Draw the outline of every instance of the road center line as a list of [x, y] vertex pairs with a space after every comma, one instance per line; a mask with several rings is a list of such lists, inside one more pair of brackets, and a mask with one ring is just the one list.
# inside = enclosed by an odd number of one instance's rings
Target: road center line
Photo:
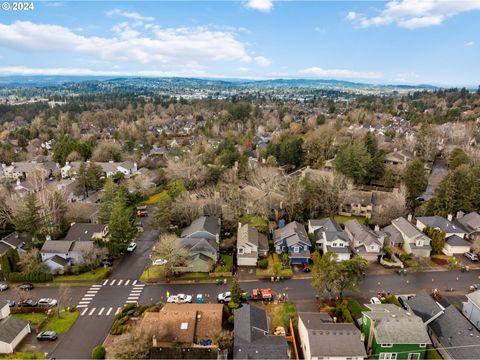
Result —
[[92, 308], [88, 315], [90, 316], [95, 312], [96, 308]]

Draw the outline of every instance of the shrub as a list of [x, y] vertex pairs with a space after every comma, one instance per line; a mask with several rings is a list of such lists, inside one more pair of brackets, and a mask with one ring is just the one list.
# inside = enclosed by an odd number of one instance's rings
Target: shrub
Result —
[[396, 297], [394, 295], [390, 294], [385, 296], [385, 300], [389, 303], [394, 304], [400, 307], [402, 307], [400, 303]]
[[105, 348], [102, 346], [97, 346], [93, 348], [91, 356], [92, 356], [92, 359], [105, 359]]
[[261, 269], [267, 269], [268, 267], [268, 259], [259, 259], [257, 262], [257, 266]]

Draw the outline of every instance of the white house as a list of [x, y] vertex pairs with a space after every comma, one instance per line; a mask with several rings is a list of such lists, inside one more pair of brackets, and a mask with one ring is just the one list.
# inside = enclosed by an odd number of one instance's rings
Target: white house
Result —
[[16, 347], [31, 331], [30, 327], [29, 322], [15, 317], [10, 316], [10, 309], [7, 303], [3, 302], [3, 305], [0, 310], [0, 354], [9, 354], [14, 352]]
[[378, 231], [373, 231], [365, 225], [359, 223], [356, 219], [345, 222], [345, 230], [351, 242], [351, 246], [354, 253], [362, 257], [368, 261], [377, 261], [383, 253], [383, 247], [385, 239], [385, 235]]
[[466, 294], [467, 302], [463, 302], [463, 308], [462, 310], [464, 315], [480, 330], [480, 290], [476, 291], [468, 294]]
[[[131, 161], [117, 162], [110, 161], [108, 162], [96, 162], [95, 164], [101, 167], [104, 174], [107, 177], [113, 176], [118, 173], [122, 173], [126, 178], [128, 178], [134, 175], [138, 174], [138, 168], [136, 163]], [[62, 178], [74, 177], [81, 163], [80, 161], [75, 161], [73, 162], [68, 162], [60, 169]]]
[[87, 256], [89, 256], [94, 250], [95, 246], [93, 242], [89, 241], [51, 240], [46, 240], [40, 251], [42, 260], [50, 269], [54, 273], [61, 273], [64, 267], [69, 264], [82, 264]]
[[452, 217], [450, 214], [448, 220], [440, 216], [433, 216], [417, 217], [416, 227], [421, 231], [422, 231], [428, 226], [432, 228], [440, 230], [444, 232], [446, 238], [453, 235], [456, 235], [464, 239], [467, 232], [461, 225], [452, 222]]
[[429, 257], [431, 250], [431, 244], [430, 246], [431, 239], [407, 220], [402, 217], [393, 220], [392, 223], [393, 227], [400, 233], [403, 239], [403, 248], [408, 254], [412, 254], [416, 256], [423, 257]]
[[470, 251], [471, 246], [470, 242], [462, 238], [457, 235], [452, 235], [445, 239], [445, 243], [442, 252], [447, 255], [450, 256], [457, 254], [463, 254], [466, 252]]
[[308, 225], [309, 233], [313, 233], [316, 244], [322, 249], [323, 254], [329, 252], [336, 253], [338, 262], [350, 259], [351, 255], [350, 242], [348, 235], [341, 228], [336, 221], [329, 218], [318, 220], [309, 220]]
[[239, 223], [239, 227], [237, 237], [237, 262], [238, 266], [255, 266], [258, 259], [260, 257], [266, 256], [268, 251], [268, 241], [266, 236], [258, 232], [258, 230], [249, 224], [243, 224]]

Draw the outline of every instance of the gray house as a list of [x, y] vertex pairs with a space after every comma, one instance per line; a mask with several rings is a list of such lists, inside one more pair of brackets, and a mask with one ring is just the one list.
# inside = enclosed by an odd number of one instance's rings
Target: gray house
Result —
[[480, 352], [480, 332], [452, 305], [445, 308], [433, 300], [425, 291], [421, 291], [414, 297], [407, 301], [408, 307], [417, 315], [421, 317], [427, 327], [427, 331], [430, 336], [433, 345], [444, 359], [478, 359]]
[[400, 234], [403, 240], [402, 245], [403, 248], [408, 254], [412, 254], [419, 257], [429, 257], [431, 250], [431, 244], [430, 246], [431, 239], [403, 217], [398, 218], [393, 220], [392, 225], [394, 229], [391, 229], [392, 233], [396, 231]]
[[199, 238], [210, 239], [214, 240], [219, 244], [220, 240], [221, 220], [219, 218], [211, 216], [203, 216], [196, 219], [192, 222], [190, 226], [184, 229], [181, 235], [182, 238]]
[[56, 240], [46, 240], [40, 251], [40, 253], [42, 260], [50, 269], [53, 274], [63, 273], [65, 266], [70, 265], [78, 265], [83, 264], [88, 257], [94, 252], [95, 246], [93, 242], [87, 241], [78, 241]]
[[441, 231], [445, 232], [445, 237], [448, 238], [449, 236], [456, 235], [464, 239], [467, 232], [460, 224], [453, 223], [450, 216], [450, 219], [446, 219], [440, 216], [426, 216], [424, 217], [417, 217], [416, 227], [421, 231], [422, 231], [428, 226], [432, 228], [441, 230]]
[[235, 326], [234, 335], [234, 342], [233, 359], [289, 359], [288, 350], [288, 346], [285, 337], [272, 335], [270, 333], [269, 321], [265, 310], [252, 305], [246, 304], [235, 310], [234, 319]]
[[249, 224], [243, 224], [239, 223], [239, 227], [237, 237], [237, 264], [240, 266], [255, 266], [258, 258], [266, 256], [268, 252], [268, 241], [266, 236], [258, 232], [258, 230]]
[[457, 223], [467, 231], [467, 235], [466, 238], [473, 240], [480, 239], [480, 216], [477, 212], [473, 212], [466, 214], [459, 212], [456, 219], [453, 221]]
[[2, 308], [1, 306], [0, 311], [0, 354], [6, 354], [13, 353], [16, 347], [31, 331], [30, 327], [29, 322], [15, 317], [10, 316], [10, 309], [7, 303], [3, 302]]
[[476, 291], [468, 294], [466, 294], [467, 302], [463, 302], [463, 308], [462, 310], [464, 315], [480, 330], [480, 290]]
[[318, 359], [355, 360], [363, 359], [367, 357], [366, 351], [360, 330], [354, 324], [348, 323], [334, 323], [331, 318], [327, 315], [327, 320], [324, 313], [307, 312], [309, 313], [298, 313], [298, 331], [304, 358], [306, 360]]
[[356, 220], [352, 220], [345, 223], [345, 231], [350, 239], [353, 252], [358, 255], [369, 261], [377, 261], [383, 253], [383, 248], [385, 236], [382, 232], [371, 230], [368, 226], [361, 224]]

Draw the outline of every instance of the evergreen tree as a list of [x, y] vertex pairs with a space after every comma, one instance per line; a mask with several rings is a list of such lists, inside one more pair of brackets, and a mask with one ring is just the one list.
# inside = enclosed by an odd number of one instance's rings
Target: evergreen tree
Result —
[[371, 158], [363, 142], [358, 142], [342, 146], [337, 153], [334, 163], [336, 170], [351, 178], [355, 184], [364, 184], [368, 182], [371, 163]]
[[232, 303], [237, 305], [237, 307], [240, 305], [242, 298], [243, 291], [240, 286], [237, 276], [234, 276], [232, 280], [231, 289], [231, 301]]
[[113, 204], [110, 217], [108, 224], [109, 224], [110, 241], [114, 243], [126, 245], [133, 239], [135, 233], [135, 229], [133, 224], [132, 224], [130, 212], [126, 209], [124, 198], [121, 194], [118, 194]]
[[25, 198], [23, 208], [19, 211], [18, 215], [14, 218], [14, 222], [15, 230], [20, 233], [25, 233], [30, 235], [33, 237], [40, 233], [43, 228], [43, 221], [40, 215], [40, 206], [38, 205], [37, 198], [35, 193], [28, 193]]
[[84, 198], [88, 198], [88, 187], [87, 168], [85, 162], [81, 162], [77, 171], [75, 178], [77, 191], [82, 194]]
[[416, 158], [408, 163], [403, 175], [408, 194], [408, 200], [413, 201], [424, 192], [428, 184], [428, 178], [424, 166], [424, 160], [421, 158]]
[[115, 201], [117, 189], [118, 187], [110, 176], [105, 182], [102, 195], [101, 195], [99, 204], [98, 209], [98, 218], [101, 223], [108, 223], [110, 219], [111, 214], [114, 201]]

